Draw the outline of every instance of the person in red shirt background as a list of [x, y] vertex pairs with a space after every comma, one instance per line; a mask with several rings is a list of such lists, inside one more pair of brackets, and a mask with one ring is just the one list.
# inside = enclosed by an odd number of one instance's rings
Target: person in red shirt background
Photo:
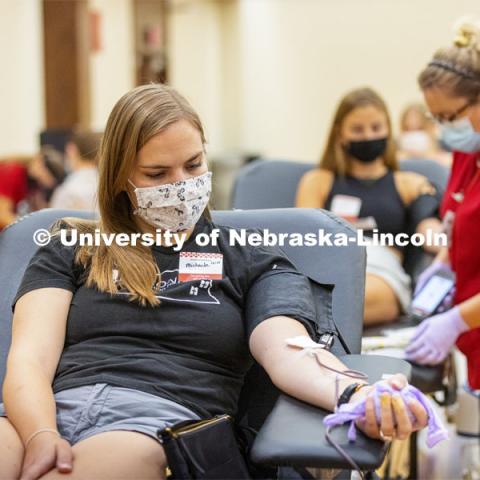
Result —
[[13, 156], [0, 159], [0, 231], [15, 220], [18, 214], [24, 214], [48, 207], [50, 198], [54, 190], [62, 181], [65, 175], [65, 170], [62, 155], [50, 146], [44, 146], [39, 153], [33, 156]]
[[10, 223], [15, 220], [17, 206], [27, 195], [27, 168], [25, 164], [17, 159], [5, 159], [0, 162], [0, 230]]
[[444, 142], [455, 151], [451, 175], [441, 207], [441, 212], [449, 239], [449, 247], [440, 253], [432, 264], [420, 275], [417, 285], [417, 291], [439, 270], [451, 268], [456, 273], [456, 288], [452, 308], [443, 313], [432, 316], [421, 323], [406, 350], [407, 358], [420, 364], [437, 364], [443, 362], [454, 343], [466, 355], [468, 364], [468, 382], [471, 389], [480, 389], [480, 250], [477, 245], [480, 227], [480, 23], [464, 22], [459, 28], [454, 43], [451, 47], [437, 51], [432, 60], [419, 76], [419, 83], [432, 116], [442, 124]]

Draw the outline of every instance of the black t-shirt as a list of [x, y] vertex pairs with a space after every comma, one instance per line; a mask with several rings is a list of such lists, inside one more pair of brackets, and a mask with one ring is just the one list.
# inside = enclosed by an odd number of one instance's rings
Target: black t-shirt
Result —
[[[54, 392], [89, 384], [103, 383], [140, 390], [170, 399], [189, 408], [204, 418], [223, 413], [235, 414], [239, 395], [245, 375], [253, 362], [248, 347], [249, 336], [259, 323], [272, 316], [285, 315], [296, 319], [305, 325], [311, 337], [315, 336], [315, 311], [309, 280], [297, 271], [280, 250], [266, 247], [229, 246], [229, 227], [219, 225], [202, 218], [182, 248], [182, 252], [206, 252], [223, 254], [223, 279], [179, 281], [179, 253], [170, 248], [157, 246], [152, 247], [161, 275], [160, 305], [143, 307], [129, 300], [129, 296], [120, 290], [115, 296], [84, 285], [85, 272], [74, 263], [75, 248], [62, 245], [58, 237], [53, 237], [49, 245], [39, 248], [29, 264], [13, 303], [13, 307], [20, 297], [31, 290], [48, 287], [56, 287], [74, 292], [68, 315], [65, 343], [53, 384]], [[217, 245], [198, 246], [195, 239], [199, 232], [209, 233], [216, 227], [220, 232]]]

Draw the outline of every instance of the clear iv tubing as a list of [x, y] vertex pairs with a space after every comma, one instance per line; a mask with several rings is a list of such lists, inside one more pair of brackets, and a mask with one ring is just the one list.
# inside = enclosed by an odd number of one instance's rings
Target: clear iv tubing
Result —
[[[343, 375], [355, 379], [364, 380], [368, 380], [368, 375], [355, 369], [338, 370], [322, 362], [316, 352], [312, 350], [311, 354], [313, 355], [320, 366], [337, 374], [335, 381], [335, 404], [337, 404], [339, 396], [338, 375]], [[326, 439], [339, 454], [349, 463], [352, 468], [358, 472], [362, 480], [365, 480], [365, 476], [358, 465], [348, 453], [335, 441], [331, 435], [331, 431], [332, 427], [327, 427], [325, 435]]]

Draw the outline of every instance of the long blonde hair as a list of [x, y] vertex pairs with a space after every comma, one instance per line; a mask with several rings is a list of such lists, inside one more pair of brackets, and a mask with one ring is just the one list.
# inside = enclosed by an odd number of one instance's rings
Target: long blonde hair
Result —
[[397, 170], [396, 149], [392, 134], [391, 122], [387, 107], [383, 100], [375, 91], [370, 88], [361, 88], [352, 91], [342, 98], [336, 110], [330, 130], [326, 146], [319, 163], [319, 167], [325, 169], [329, 170], [339, 175], [345, 175], [348, 171], [349, 166], [346, 155], [339, 141], [340, 133], [345, 117], [358, 107], [373, 106], [386, 115], [388, 127], [388, 132], [387, 147], [383, 156], [385, 165], [392, 170]]
[[431, 88], [441, 88], [456, 97], [466, 97], [471, 100], [477, 99], [480, 95], [480, 21], [464, 19], [459, 21], [456, 26], [453, 44], [447, 48], [443, 48], [434, 53], [433, 58], [420, 74], [418, 78], [419, 87], [423, 90]]
[[[133, 215], [131, 203], [126, 190], [128, 180], [135, 166], [137, 153], [151, 138], [179, 120], [186, 120], [200, 133], [202, 141], [205, 145], [204, 131], [200, 118], [185, 98], [174, 89], [165, 85], [153, 84], [135, 88], [124, 95], [115, 105], [109, 117], [99, 150], [99, 173], [98, 196], [100, 221], [91, 221], [73, 218], [62, 219], [69, 227], [74, 228], [80, 233], [92, 233], [98, 228], [101, 233], [111, 234], [126, 233], [130, 234], [138, 231]], [[101, 291], [115, 294], [118, 290], [114, 277], [114, 269], [118, 271], [120, 283], [130, 294], [130, 299], [144, 306], [148, 304], [154, 306], [160, 303], [152, 287], [159, 284], [158, 279], [160, 272], [150, 248], [141, 244], [120, 247], [113, 242], [111, 246], [79, 246], [75, 258], [75, 262], [88, 269], [86, 287], [96, 287]], [[210, 216], [207, 208], [203, 215]], [[58, 232], [59, 224], [53, 229]]]

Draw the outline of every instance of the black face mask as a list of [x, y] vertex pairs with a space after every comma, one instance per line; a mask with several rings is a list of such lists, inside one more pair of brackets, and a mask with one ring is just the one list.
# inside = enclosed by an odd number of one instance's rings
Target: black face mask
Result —
[[362, 141], [352, 141], [347, 143], [344, 148], [347, 154], [364, 163], [371, 163], [376, 159], [384, 154], [387, 146], [387, 137], [377, 139]]

